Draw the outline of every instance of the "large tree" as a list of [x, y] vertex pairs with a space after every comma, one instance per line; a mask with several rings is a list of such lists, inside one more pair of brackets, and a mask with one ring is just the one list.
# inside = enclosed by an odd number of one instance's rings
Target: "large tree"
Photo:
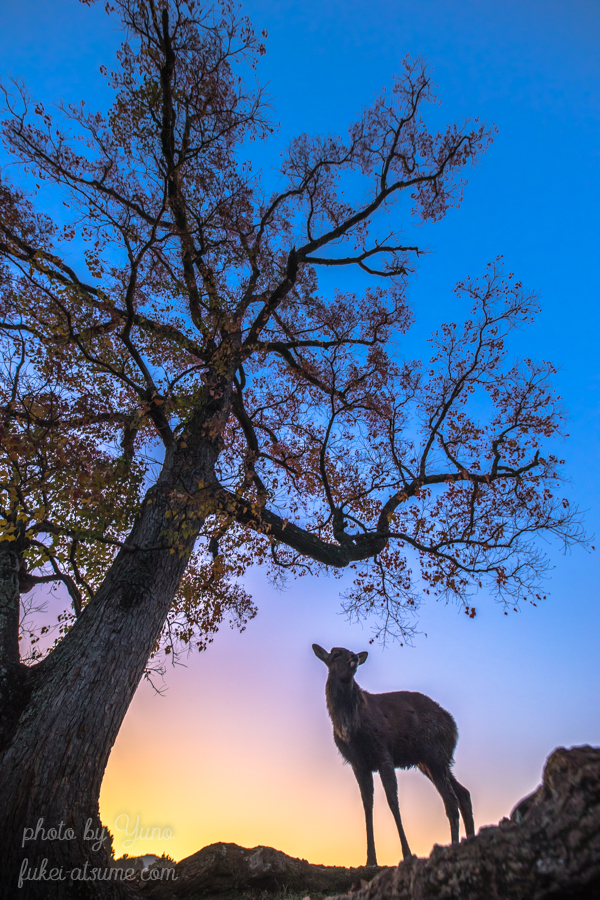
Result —
[[[107, 115], [79, 106], [61, 106], [52, 115], [17, 85], [7, 85], [4, 146], [32, 180], [29, 194], [2, 181], [0, 239], [3, 342], [0, 579], [0, 818], [8, 869], [0, 890], [12, 897], [23, 860], [62, 867], [65, 880], [27, 883], [28, 897], [122, 896], [124, 885], [74, 881], [68, 873], [88, 860], [101, 867], [106, 859], [84, 836], [87, 821], [99, 829], [98, 796], [108, 755], [149, 658], [160, 641], [202, 639], [229, 612], [243, 624], [253, 607], [236, 579], [254, 561], [294, 575], [322, 567], [355, 569], [355, 587], [345, 599], [354, 616], [378, 614], [381, 634], [405, 634], [423, 592], [470, 602], [470, 591], [487, 584], [506, 603], [533, 598], [546, 562], [533, 540], [539, 533], [577, 541], [578, 525], [566, 502], [555, 498], [559, 461], [540, 446], [560, 430], [562, 414], [548, 384], [550, 364], [506, 361], [503, 338], [535, 312], [535, 298], [494, 262], [481, 279], [458, 285], [474, 312], [463, 328], [448, 324], [433, 339], [433, 357], [426, 365], [399, 357], [398, 340], [411, 324], [404, 283], [419, 249], [403, 241], [393, 204], [408, 196], [416, 222], [439, 219], [461, 196], [461, 171], [485, 151], [492, 133], [477, 122], [430, 134], [421, 113], [433, 96], [430, 75], [421, 61], [404, 63], [401, 77], [340, 138], [299, 136], [283, 156], [279, 191], [267, 197], [247, 160], [250, 140], [270, 135], [261, 93], [246, 77], [264, 49], [248, 22], [228, 2], [207, 9], [192, 0], [114, 0], [112, 7], [126, 32], [116, 72], [106, 73], [116, 97]], [[19, 653], [19, 601], [37, 582], [62, 581], [72, 602], [52, 651], [25, 664]], [[360, 270], [363, 292], [319, 292], [318, 272], [337, 267]], [[48, 827], [72, 827], [72, 840], [22, 843], [23, 831], [42, 819]], [[52, 222], [36, 206], [34, 183], [62, 196], [66, 219]]]

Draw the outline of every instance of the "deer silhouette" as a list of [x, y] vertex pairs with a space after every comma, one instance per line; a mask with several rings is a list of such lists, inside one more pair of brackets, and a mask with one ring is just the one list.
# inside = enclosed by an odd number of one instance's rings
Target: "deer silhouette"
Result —
[[375, 694], [362, 690], [354, 680], [357, 667], [367, 661], [367, 652], [354, 653], [344, 648], [334, 647], [330, 653], [313, 643], [313, 651], [328, 667], [326, 690], [327, 707], [333, 724], [334, 740], [342, 756], [352, 767], [359, 786], [365, 812], [367, 839], [367, 866], [377, 865], [373, 828], [373, 772], [379, 771], [388, 802], [397, 826], [404, 859], [412, 855], [401, 822], [395, 769], [417, 767], [432, 781], [442, 798], [450, 824], [452, 844], [459, 842], [459, 808], [468, 837], [475, 834], [470, 792], [458, 782], [452, 773], [453, 755], [458, 736], [456, 724], [452, 716], [434, 701], [422, 693], [405, 691]]

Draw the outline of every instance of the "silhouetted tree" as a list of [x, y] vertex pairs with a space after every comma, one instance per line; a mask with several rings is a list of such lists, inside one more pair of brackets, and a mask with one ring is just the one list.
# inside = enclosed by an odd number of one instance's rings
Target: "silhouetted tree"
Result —
[[[434, 337], [434, 356], [427, 365], [398, 359], [393, 343], [410, 325], [404, 282], [419, 248], [405, 245], [394, 223], [385, 235], [373, 227], [403, 194], [411, 197], [416, 221], [438, 220], [461, 195], [460, 172], [488, 147], [490, 131], [477, 123], [430, 134], [421, 111], [434, 95], [423, 63], [405, 61], [402, 76], [350, 127], [347, 139], [299, 136], [282, 159], [280, 192], [266, 197], [243, 155], [247, 141], [269, 135], [260, 89], [249, 88], [241, 77], [263, 52], [262, 42], [230, 3], [206, 9], [191, 0], [114, 0], [112, 7], [126, 32], [117, 70], [107, 75], [116, 99], [106, 116], [81, 106], [61, 106], [55, 118], [14, 84], [6, 90], [5, 147], [33, 178], [61, 193], [70, 219], [64, 226], [43, 216], [28, 197], [5, 181], [1, 186], [2, 336], [6, 357], [2, 382], [2, 537], [0, 542], [1, 840], [9, 863], [1, 891], [12, 898], [23, 859], [64, 869], [106, 862], [85, 833], [99, 828], [98, 794], [109, 753], [150, 656], [160, 642], [204, 640], [226, 614], [243, 625], [254, 608], [236, 579], [255, 561], [295, 574], [312, 567], [355, 568], [355, 587], [345, 602], [355, 616], [380, 612], [380, 633], [406, 633], [423, 590], [467, 602], [471, 588], [486, 584], [511, 603], [532, 593], [546, 562], [533, 541], [538, 533], [578, 539], [577, 523], [565, 502], [554, 499], [558, 461], [541, 450], [541, 440], [557, 433], [562, 418], [547, 382], [552, 366], [530, 362], [506, 365], [502, 340], [510, 329], [531, 319], [535, 299], [492, 264], [481, 281], [458, 286], [472, 299], [473, 317], [462, 329], [448, 324]], [[43, 659], [23, 664], [18, 643], [20, 593], [49, 578], [65, 583], [71, 599], [61, 638]], [[122, 896], [127, 886], [72, 879], [27, 883], [29, 897]], [[342, 292], [325, 299], [317, 288], [319, 270], [354, 266], [373, 278], [362, 295]], [[23, 832], [43, 818], [45, 827], [73, 828], [74, 839], [22, 845]]]

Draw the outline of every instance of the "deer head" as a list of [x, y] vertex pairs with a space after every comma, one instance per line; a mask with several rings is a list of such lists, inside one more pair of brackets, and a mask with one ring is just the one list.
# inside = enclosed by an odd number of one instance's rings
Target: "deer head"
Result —
[[314, 643], [312, 647], [316, 656], [326, 664], [329, 670], [329, 677], [343, 681], [347, 681], [353, 678], [356, 672], [357, 667], [365, 662], [368, 656], [367, 651], [362, 651], [357, 654], [344, 648], [334, 647], [329, 654], [324, 648]]

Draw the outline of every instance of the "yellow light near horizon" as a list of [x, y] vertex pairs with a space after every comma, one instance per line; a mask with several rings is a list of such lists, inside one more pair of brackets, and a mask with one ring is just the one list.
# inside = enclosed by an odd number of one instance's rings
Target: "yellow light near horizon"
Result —
[[[103, 785], [100, 805], [102, 820], [113, 835], [115, 856], [165, 853], [179, 860], [215, 842], [232, 842], [248, 848], [264, 844], [319, 865], [364, 866], [366, 855], [363, 808], [352, 770], [343, 765], [329, 745], [322, 747], [321, 759], [296, 747], [292, 735], [286, 749], [286, 734], [265, 735], [265, 742], [247, 745], [242, 755], [226, 733], [232, 721], [222, 722], [222, 744], [216, 740], [215, 719], [211, 723], [210, 736], [204, 735], [198, 723], [190, 723], [178, 733], [165, 722], [157, 729], [156, 717], [144, 717], [140, 707], [127, 719], [113, 752]], [[441, 799], [429, 782], [419, 772], [399, 772], [401, 812], [411, 848], [417, 855], [428, 855], [434, 842], [448, 843], [449, 829]], [[378, 861], [384, 865], [397, 865], [401, 854], [398, 835], [378, 777], [376, 775], [375, 822]]]
[[[279, 635], [285, 631], [277, 621], [272, 633], [239, 635], [226, 632], [209, 653], [189, 658], [187, 667], [170, 669], [167, 695], [158, 697], [146, 683], [139, 687], [111, 754], [100, 796], [101, 819], [114, 836], [115, 855], [168, 854], [179, 861], [212, 843], [232, 842], [245, 847], [269, 846], [315, 864], [361, 866], [366, 862], [365, 822], [359, 791], [351, 767], [344, 765], [334, 745], [324, 697], [325, 672], [305, 641], [296, 640], [295, 658]], [[434, 843], [447, 844], [451, 834], [440, 796], [420, 771], [398, 772], [400, 809], [410, 847], [418, 856], [428, 855]], [[489, 761], [480, 753], [465, 771], [467, 739], [458, 746], [456, 777], [472, 791], [476, 827], [499, 820], [519, 798], [535, 788], [537, 774], [524, 773], [512, 801], [506, 795], [506, 780], [489, 781]], [[378, 861], [386, 865], [397, 865], [401, 854], [398, 835], [379, 780], [375, 775], [375, 826]], [[505, 764], [515, 780], [514, 759], [509, 752]]]

